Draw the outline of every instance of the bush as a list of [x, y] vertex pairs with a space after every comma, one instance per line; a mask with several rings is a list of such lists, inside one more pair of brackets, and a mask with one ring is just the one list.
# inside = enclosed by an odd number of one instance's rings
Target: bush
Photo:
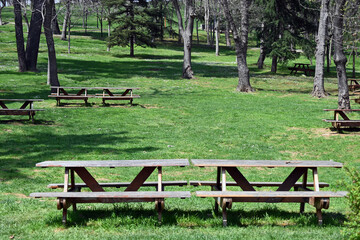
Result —
[[349, 192], [347, 198], [349, 202], [349, 206], [351, 211], [348, 216], [348, 220], [345, 223], [346, 228], [344, 232], [344, 235], [345, 233], [347, 239], [360, 239], [360, 173], [357, 169], [345, 167], [345, 169], [350, 177], [351, 179], [351, 183], [347, 185], [347, 189]]

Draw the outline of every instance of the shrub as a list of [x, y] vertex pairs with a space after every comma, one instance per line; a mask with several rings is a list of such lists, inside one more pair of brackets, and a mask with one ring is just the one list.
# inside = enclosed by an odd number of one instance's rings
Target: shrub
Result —
[[355, 168], [351, 168], [345, 167], [345, 169], [350, 177], [351, 179], [351, 183], [347, 184], [346, 185], [349, 192], [348, 196], [347, 197], [349, 204], [350, 209], [351, 211], [348, 216], [348, 220], [345, 223], [346, 228], [344, 232], [344, 235], [345, 233], [347, 239], [360, 239], [360, 171]]

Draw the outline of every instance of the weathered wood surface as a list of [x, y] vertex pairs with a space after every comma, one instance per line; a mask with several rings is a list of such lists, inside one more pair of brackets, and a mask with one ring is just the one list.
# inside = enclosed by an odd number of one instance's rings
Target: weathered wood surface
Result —
[[135, 198], [139, 199], [144, 198], [187, 198], [191, 197], [190, 191], [152, 191], [140, 192], [136, 191], [134, 192], [45, 192], [31, 193], [29, 197], [40, 198]]
[[48, 97], [56, 98], [67, 99], [86, 99], [90, 97], [95, 97], [95, 95], [82, 95], [71, 94], [67, 95], [48, 95]]
[[45, 100], [42, 99], [0, 99], [0, 101], [16, 102], [28, 102], [26, 101], [33, 102], [40, 102]]
[[88, 89], [92, 90], [91, 89], [95, 90], [112, 89], [127, 89], [138, 90], [141, 88], [137, 87], [69, 87], [55, 86], [51, 86], [51, 88], [56, 89], [85, 89], [90, 90]]
[[322, 109], [325, 111], [330, 111], [345, 112], [355, 112], [360, 111], [360, 109]]
[[101, 98], [107, 100], [127, 100], [131, 98], [140, 98], [140, 96], [139, 95], [135, 95], [129, 96], [131, 95], [119, 96], [107, 96], [109, 95], [102, 96], [98, 95], [100, 96], [96, 96], [96, 98]]
[[[100, 183], [98, 184], [102, 187], [114, 187], [118, 188], [122, 187], [126, 187], [130, 185], [130, 182], [116, 182], [112, 183]], [[185, 186], [188, 184], [187, 181], [162, 181], [162, 185], [163, 187], [168, 186]], [[55, 183], [54, 184], [50, 184], [46, 187], [53, 189], [62, 188], [64, 188], [64, 183]], [[158, 182], [146, 182], [141, 186], [144, 187], [156, 187], [158, 186]], [[76, 183], [74, 187], [77, 188], [84, 188], [89, 187], [84, 183]]]
[[290, 191], [292, 192], [286, 191], [196, 191], [196, 196], [201, 197], [215, 197], [236, 198], [243, 197], [248, 198], [246, 197], [253, 198], [261, 197], [278, 198], [302, 198], [319, 197], [323, 198], [336, 197], [344, 197], [349, 193], [345, 191], [331, 192], [333, 191]]
[[[281, 182], [249, 182], [250, 184], [251, 185], [255, 187], [277, 187], [281, 185], [283, 183]], [[189, 181], [189, 185], [194, 186], [216, 186], [216, 181]], [[319, 185], [320, 188], [329, 187], [329, 184], [324, 182], [320, 182]], [[235, 182], [226, 182], [226, 185], [229, 186], [240, 186]], [[302, 187], [304, 183], [300, 182], [296, 182], [294, 185], [294, 187]], [[307, 182], [306, 185], [306, 187], [310, 187], [314, 186], [314, 183], [312, 182]]]
[[189, 164], [188, 159], [151, 159], [147, 160], [102, 160], [80, 161], [48, 161], [37, 163], [35, 167], [70, 167], [68, 168], [77, 167], [148, 167], [171, 166], [188, 166]]
[[230, 160], [208, 159], [192, 159], [191, 161], [194, 166], [205, 167], [271, 167], [304, 167], [308, 168], [317, 167], [330, 167], [340, 168], [344, 165], [340, 162], [326, 161], [306, 161], [301, 160], [297, 161], [295, 160], [290, 161], [284, 160]]

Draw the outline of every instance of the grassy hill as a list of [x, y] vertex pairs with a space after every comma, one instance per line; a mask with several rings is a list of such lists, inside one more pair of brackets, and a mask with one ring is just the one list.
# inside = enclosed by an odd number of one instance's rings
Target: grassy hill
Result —
[[[332, 160], [359, 167], [359, 131], [349, 131], [339, 134], [321, 119], [331, 118], [333, 114], [322, 109], [337, 107], [337, 83], [334, 67], [326, 79], [326, 90], [333, 95], [325, 99], [315, 99], [310, 96], [313, 78], [301, 75], [291, 76], [286, 66], [279, 66], [278, 74], [270, 74], [270, 59], [265, 60], [266, 68], [262, 70], [255, 68], [259, 50], [252, 46], [248, 55], [252, 86], [257, 90], [253, 93], [236, 93], [237, 73], [234, 50], [221, 45], [220, 56], [216, 57], [213, 49], [202, 44], [193, 46], [193, 69], [197, 78], [190, 80], [181, 79], [182, 57], [182, 46], [170, 40], [158, 44], [157, 48], [135, 48], [136, 58], [128, 58], [129, 49], [116, 47], [107, 52], [104, 40], [99, 37], [99, 30], [94, 28], [86, 35], [81, 28], [74, 28], [71, 40], [71, 54], [67, 54], [67, 43], [55, 37], [60, 83], [64, 86], [87, 86], [140, 87], [141, 99], [135, 99], [133, 107], [123, 102], [102, 106], [101, 100], [91, 100], [87, 107], [80, 100], [73, 104], [57, 107], [55, 100], [48, 98], [49, 88], [46, 84], [47, 52], [44, 35], [41, 41], [37, 73], [18, 73], [18, 69], [12, 9], [4, 8], [4, 20], [9, 23], [0, 27], [0, 98], [40, 98], [46, 100], [34, 106], [47, 110], [36, 115], [34, 124], [20, 116], [0, 116], [0, 239], [31, 239], [134, 239], [143, 238], [166, 239], [275, 239], [341, 239], [343, 226], [348, 208], [346, 199], [332, 199], [328, 210], [324, 210], [324, 226], [318, 227], [314, 208], [307, 205], [305, 214], [299, 215], [299, 204], [281, 204], [235, 203], [229, 213], [228, 228], [221, 228], [221, 215], [216, 216], [212, 209], [213, 200], [194, 198], [184, 200], [166, 199], [162, 226], [158, 226], [156, 213], [151, 203], [110, 204], [96, 204], [80, 205], [77, 213], [70, 211], [68, 228], [61, 225], [61, 212], [56, 210], [56, 201], [47, 199], [32, 199], [28, 197], [31, 192], [47, 191], [47, 183], [63, 182], [63, 169], [35, 169], [36, 162], [51, 160], [101, 160], [185, 158], [291, 160]], [[214, 180], [216, 168], [197, 168], [192, 166], [185, 168], [164, 168], [164, 180]], [[242, 170], [251, 181], [282, 181], [289, 173], [288, 169], [249, 169]], [[103, 181], [129, 181], [140, 169], [93, 169], [95, 176]], [[347, 181], [345, 171], [340, 169], [320, 169], [320, 181], [331, 183], [329, 190], [345, 190], [342, 181]], [[185, 187], [181, 189], [193, 191], [207, 188]], [[296, 62], [306, 62], [305, 57]], [[174, 187], [169, 190], [180, 190]]]

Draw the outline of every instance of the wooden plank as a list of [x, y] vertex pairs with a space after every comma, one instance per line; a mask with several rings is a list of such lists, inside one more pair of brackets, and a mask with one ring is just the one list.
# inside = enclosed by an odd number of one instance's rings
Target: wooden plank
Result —
[[247, 191], [255, 191], [255, 190], [248, 181], [239, 170], [235, 167], [225, 167], [226, 170], [231, 176], [238, 184], [241, 188], [242, 190]]
[[[281, 185], [283, 183], [281, 182], [249, 182], [251, 186], [256, 187], [277, 187]], [[216, 181], [189, 181], [189, 185], [194, 186], [216, 186]], [[320, 188], [329, 187], [329, 184], [324, 182], [319, 182], [319, 186]], [[239, 186], [238, 183], [234, 182], [227, 182], [226, 185], [229, 186]], [[296, 182], [294, 185], [294, 187], [301, 187], [303, 183], [301, 182]], [[313, 186], [313, 182], [307, 182], [306, 185], [307, 187], [311, 187]]]
[[[130, 184], [130, 182], [115, 182], [113, 183], [99, 183], [100, 186], [104, 188], [105, 187], [113, 187], [117, 188], [124, 187], [128, 187]], [[163, 181], [162, 184], [163, 188], [165, 186], [183, 186], [187, 185], [187, 181]], [[47, 187], [52, 189], [63, 188], [65, 184], [61, 183], [55, 183], [53, 184], [49, 184]], [[158, 186], [158, 182], [144, 182], [142, 186], [140, 187], [156, 187]], [[84, 183], [77, 183], [73, 186], [83, 188], [89, 187]]]
[[112, 89], [116, 89], [120, 90], [127, 89], [139, 90], [141, 88], [137, 87], [69, 87], [55, 86], [51, 86], [51, 88], [56, 89], [86, 89], [95, 90]]
[[135, 191], [137, 192], [45, 192], [31, 193], [29, 197], [42, 198], [40, 197], [59, 198], [187, 198], [191, 197], [190, 191], [160, 191], [162, 192], [155, 191], [151, 191], [141, 192]]
[[360, 111], [360, 109], [322, 109], [325, 111], [334, 111], [349, 112], [355, 112]]
[[344, 165], [340, 162], [328, 161], [323, 161], [295, 160], [290, 161], [284, 160], [230, 160], [208, 159], [192, 159], [191, 161], [194, 166], [205, 167], [250, 167], [299, 167], [330, 167], [340, 168]]
[[144, 167], [138, 174], [135, 178], [125, 190], [126, 191], [137, 191], [143, 184], [151, 174], [156, 168], [157, 167]]
[[71, 167], [71, 169], [75, 171], [84, 182], [92, 191], [97, 192], [104, 192], [104, 190], [98, 183], [92, 175], [88, 172], [86, 168], [80, 167]]
[[278, 191], [289, 191], [299, 179], [307, 170], [307, 168], [297, 167], [290, 173], [290, 174], [286, 179], [279, 187], [277, 190]]
[[331, 192], [333, 191], [321, 191], [317, 192], [313, 191], [290, 191], [292, 192], [286, 191], [196, 191], [196, 196], [201, 197], [226, 197], [230, 198], [235, 197], [233, 198], [248, 197], [252, 198], [254, 197], [279, 198], [292, 197], [296, 198], [313, 197], [319, 197], [323, 198], [330, 197], [344, 197], [349, 193], [345, 191]]
[[24, 102], [28, 101], [37, 102], [44, 101], [44, 99], [0, 99], [0, 101], [16, 102]]
[[188, 166], [189, 162], [188, 159], [150, 159], [148, 160], [96, 160], [86, 161], [88, 160], [80, 161], [47, 161], [41, 162], [36, 164], [37, 167], [72, 167], [70, 168], [77, 167], [142, 167], [175, 166]]

